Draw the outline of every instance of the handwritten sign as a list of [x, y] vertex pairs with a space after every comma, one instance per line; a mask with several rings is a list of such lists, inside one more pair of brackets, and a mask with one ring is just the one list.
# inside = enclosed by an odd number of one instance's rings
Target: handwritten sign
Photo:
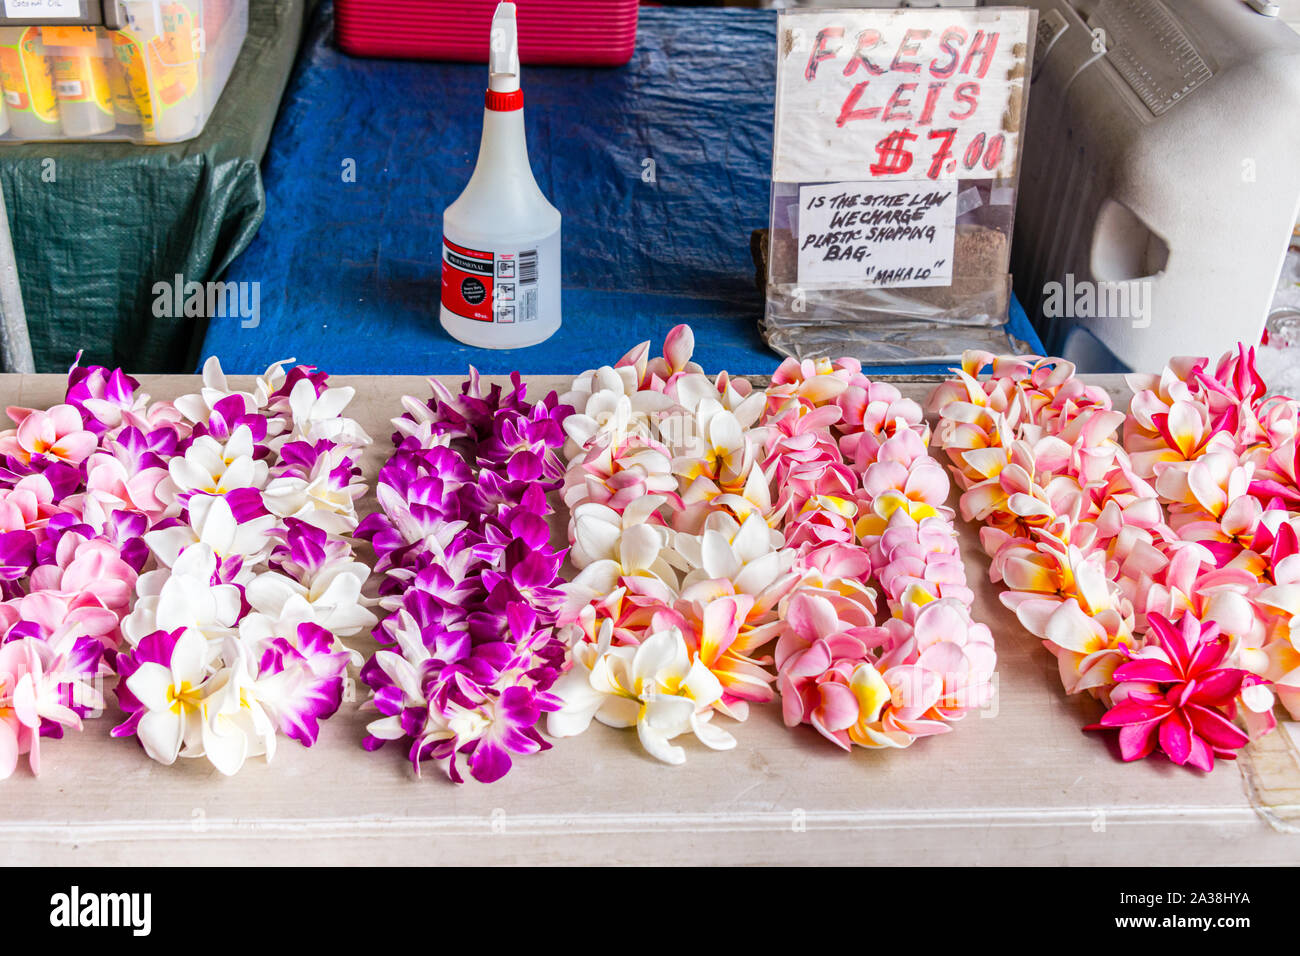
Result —
[[13, 19], [32, 19], [45, 18], [52, 19], [75, 18], [82, 15], [80, 0], [4, 0], [4, 11], [6, 16]]
[[773, 180], [781, 182], [877, 181], [1012, 178], [1017, 170], [1026, 81], [1026, 66], [1032, 10], [993, 8], [959, 10], [926, 9], [783, 12], [778, 26], [778, 69]]
[[958, 193], [954, 184], [857, 182], [803, 186], [799, 193], [798, 230], [798, 282], [802, 288], [947, 286], [951, 283]]

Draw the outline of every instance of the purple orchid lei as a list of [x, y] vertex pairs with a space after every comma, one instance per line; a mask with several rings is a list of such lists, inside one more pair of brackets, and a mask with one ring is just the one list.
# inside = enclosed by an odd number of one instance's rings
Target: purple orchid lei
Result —
[[6, 411], [17, 427], [0, 433], [0, 660], [0, 778], [9, 777], [24, 753], [33, 772], [39, 771], [40, 737], [61, 738], [65, 728], [79, 728], [82, 719], [100, 715], [103, 707], [102, 679], [110, 674], [121, 635], [121, 621], [130, 608], [136, 580], [149, 555], [142, 535], [169, 520], [168, 509], [157, 493], [167, 475], [166, 460], [191, 430], [170, 402], [151, 403], [137, 381], [118, 370], [73, 366], [63, 402], [46, 409], [9, 407]]
[[365, 749], [376, 750], [389, 740], [403, 740], [417, 775], [422, 761], [435, 760], [456, 784], [464, 780], [456, 765], [458, 754], [478, 782], [493, 782], [511, 770], [512, 757], [550, 749], [537, 730], [542, 716], [561, 706], [549, 690], [563, 666], [566, 647], [553, 630], [562, 599], [559, 571], [566, 551], [551, 547], [548, 495], [562, 484], [563, 419], [572, 411], [552, 393], [534, 405], [526, 401], [526, 388], [516, 373], [507, 392], [497, 384], [485, 389], [474, 369], [457, 396], [432, 379], [433, 397], [427, 402], [408, 396], [402, 401], [407, 413], [395, 420], [394, 453], [378, 474], [377, 495], [381, 510], [363, 519], [356, 536], [371, 540], [381, 576], [380, 605], [389, 612], [374, 635], [383, 646], [363, 666], [360, 677], [373, 691], [367, 706], [383, 715], [368, 725]]
[[330, 386], [325, 375], [311, 367], [273, 364], [248, 392], [231, 388], [214, 357], [205, 364], [202, 391], [176, 399], [175, 408], [187, 424], [155, 490], [168, 518], [142, 537], [156, 566], [135, 581], [135, 606], [121, 624], [128, 648], [117, 655], [117, 700], [128, 718], [111, 731], [116, 737], [135, 735], [151, 758], [168, 765], [180, 757], [205, 757], [223, 774], [235, 774], [250, 756], [273, 757], [278, 732], [311, 746], [317, 738], [320, 721], [335, 714], [345, 694], [348, 662], [361, 660], [341, 643], [377, 623], [361, 593], [370, 571], [355, 556], [347, 538], [357, 527], [355, 501], [366, 491], [356, 459], [370, 439], [355, 421], [341, 416], [355, 389]]

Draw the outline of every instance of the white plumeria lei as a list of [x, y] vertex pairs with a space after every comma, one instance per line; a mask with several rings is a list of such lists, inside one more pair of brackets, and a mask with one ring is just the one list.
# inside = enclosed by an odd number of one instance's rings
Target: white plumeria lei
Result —
[[793, 569], [796, 555], [776, 528], [783, 518], [772, 502], [768, 477], [761, 464], [765, 429], [756, 425], [765, 407], [765, 393], [724, 373], [711, 380], [690, 359], [694, 339], [684, 325], [670, 333], [663, 358], [649, 359], [647, 342], [616, 364], [582, 373], [560, 401], [576, 409], [566, 420], [568, 469], [562, 497], [570, 509], [570, 560], [579, 573], [567, 586], [562, 633], [569, 645], [570, 668], [553, 689], [566, 705], [548, 718], [548, 732], [561, 738], [583, 732], [593, 718], [614, 728], [635, 726], [645, 750], [666, 763], [680, 764], [686, 752], [668, 741], [690, 732], [711, 749], [734, 749], [736, 738], [710, 722], [715, 713], [744, 721], [750, 703], [772, 700], [771, 676], [751, 653], [776, 636], [778, 602], [800, 579]]

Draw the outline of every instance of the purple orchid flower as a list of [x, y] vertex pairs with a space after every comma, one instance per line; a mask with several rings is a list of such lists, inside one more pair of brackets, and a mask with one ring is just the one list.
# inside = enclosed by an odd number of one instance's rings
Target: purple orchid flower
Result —
[[319, 722], [332, 716], [341, 705], [348, 653], [332, 651], [333, 637], [326, 629], [310, 623], [301, 623], [297, 630], [297, 647], [282, 637], [272, 641], [263, 652], [258, 673], [259, 700], [283, 733], [309, 747], [316, 742], [319, 732]]
[[82, 367], [75, 364], [69, 371], [65, 402], [77, 408], [85, 423], [85, 428], [100, 436], [110, 427], [110, 423], [101, 420], [88, 404], [105, 403], [124, 411], [133, 408], [139, 382], [118, 369], [110, 370], [101, 366], [90, 366]]

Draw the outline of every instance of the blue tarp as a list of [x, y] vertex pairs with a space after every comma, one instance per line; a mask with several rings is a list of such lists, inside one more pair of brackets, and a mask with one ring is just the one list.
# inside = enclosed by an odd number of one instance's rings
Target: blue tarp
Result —
[[[539, 185], [564, 216], [563, 327], [550, 341], [530, 349], [498, 352], [461, 346], [439, 327], [441, 215], [467, 182], [477, 154], [486, 66], [356, 59], [340, 53], [332, 43], [332, 7], [322, 4], [309, 31], [264, 163], [267, 217], [253, 245], [231, 266], [226, 280], [261, 283], [258, 325], [237, 317], [211, 319], [203, 352], [218, 355], [229, 372], [259, 372], [272, 360], [291, 355], [336, 373], [459, 373], [472, 363], [485, 372], [573, 372], [610, 362], [639, 340], [659, 342], [674, 324], [688, 321], [696, 330], [697, 358], [708, 371], [767, 372], [780, 360], [763, 342], [756, 327], [762, 311], [750, 250], [751, 231], [767, 226], [775, 61], [775, 14], [769, 11], [642, 8], [636, 55], [623, 69], [524, 67], [525, 113], [532, 166]], [[1032, 329], [1016, 306], [1010, 332], [1037, 347]], [[941, 371], [913, 365], [893, 371]], [[355, 165], [355, 183], [343, 175]]]

